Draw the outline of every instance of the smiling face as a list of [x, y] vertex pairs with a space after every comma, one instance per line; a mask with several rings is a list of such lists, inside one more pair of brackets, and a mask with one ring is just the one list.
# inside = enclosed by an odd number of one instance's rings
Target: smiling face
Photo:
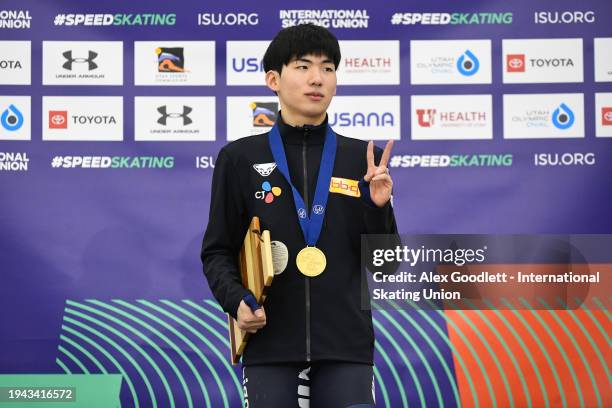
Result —
[[266, 76], [266, 82], [268, 87], [278, 94], [281, 107], [283, 120], [288, 124], [294, 126], [302, 126], [306, 124], [316, 125], [322, 123], [332, 98], [336, 93], [336, 86], [337, 82], [335, 66], [332, 60], [324, 55], [307, 54], [298, 58], [291, 59], [287, 64], [283, 66], [281, 75], [275, 71], [267, 71]]

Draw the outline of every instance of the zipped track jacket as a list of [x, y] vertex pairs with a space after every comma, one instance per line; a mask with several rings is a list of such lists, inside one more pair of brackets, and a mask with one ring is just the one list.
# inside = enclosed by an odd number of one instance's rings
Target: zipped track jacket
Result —
[[[243, 356], [243, 365], [331, 360], [373, 364], [374, 335], [365, 272], [361, 267], [361, 234], [398, 234], [392, 206], [388, 203], [382, 208], [375, 207], [369, 199], [369, 190], [356, 187], [367, 171], [367, 142], [338, 135], [333, 175], [321, 233], [316, 246], [325, 253], [327, 262], [326, 270], [317, 277], [307, 277], [299, 272], [295, 263], [296, 255], [305, 245], [290, 187], [274, 163], [266, 133], [233, 141], [221, 149], [216, 160], [212, 183], [209, 220], [202, 244], [201, 258], [211, 291], [224, 310], [235, 318], [240, 301], [250, 292], [242, 286], [238, 265], [239, 252], [252, 216], [259, 216], [262, 230], [270, 230], [271, 239], [285, 244], [290, 252], [287, 268], [275, 277], [264, 304], [267, 320], [266, 326], [250, 337]], [[283, 123], [279, 113], [278, 124], [286, 155], [292, 182], [311, 209], [328, 120], [318, 126], [293, 127]], [[383, 150], [375, 148], [375, 161], [379, 162]]]

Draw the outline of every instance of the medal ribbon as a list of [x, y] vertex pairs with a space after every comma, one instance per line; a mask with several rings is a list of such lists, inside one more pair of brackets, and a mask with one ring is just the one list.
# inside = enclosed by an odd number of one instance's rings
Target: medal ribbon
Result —
[[313, 203], [311, 211], [306, 210], [307, 206], [299, 192], [291, 182], [286, 156], [283, 143], [276, 123], [269, 133], [268, 139], [272, 154], [279, 170], [287, 182], [291, 186], [297, 215], [304, 237], [307, 246], [315, 246], [319, 238], [322, 228], [324, 215], [329, 194], [329, 188], [332, 176], [337, 146], [336, 135], [328, 124], [322, 153]]

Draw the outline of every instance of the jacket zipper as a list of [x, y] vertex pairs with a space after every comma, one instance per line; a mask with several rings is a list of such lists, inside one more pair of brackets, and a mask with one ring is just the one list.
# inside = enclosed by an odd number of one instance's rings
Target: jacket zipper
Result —
[[[311, 357], [311, 344], [310, 321], [310, 280], [308, 276], [305, 276], [305, 298], [306, 320], [306, 361], [310, 363]], [[304, 189], [304, 198], [307, 214], [310, 214], [309, 207], [308, 182], [307, 173], [307, 140], [309, 129], [308, 127], [304, 126], [304, 136], [302, 150]]]

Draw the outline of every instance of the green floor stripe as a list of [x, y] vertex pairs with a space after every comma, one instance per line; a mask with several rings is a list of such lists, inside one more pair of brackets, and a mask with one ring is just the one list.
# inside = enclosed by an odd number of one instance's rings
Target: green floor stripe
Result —
[[94, 363], [100, 372], [104, 374], [108, 374], [106, 368], [99, 362], [97, 358], [86, 349], [79, 344], [68, 337], [62, 334], [61, 334], [59, 339], [69, 344], [78, 350]]
[[[576, 340], [563, 321], [559, 318], [558, 314], [561, 311], [552, 310], [544, 299], [539, 298], [538, 300], [542, 305], [546, 307], [548, 312], [562, 329], [572, 344], [574, 348], [577, 352], [586, 370], [592, 386], [594, 390], [599, 407], [603, 406], [600, 394], [593, 374], [590, 366], [586, 359], [582, 350], [577, 343]], [[564, 312], [568, 312], [566, 309]]]
[[[153, 359], [135, 342], [130, 338], [112, 326], [94, 317], [75, 310], [70, 312], [83, 319], [91, 322], [103, 328], [121, 339], [143, 356], [159, 376], [169, 399], [171, 407], [174, 407], [174, 397], [171, 389], [163, 373]], [[73, 301], [68, 301], [71, 306], [99, 316], [108, 320], [126, 329], [131, 331], [146, 342], [151, 344], [150, 340], [139, 332], [129, 325], [113, 316], [103, 312], [90, 306]], [[150, 398], [157, 406], [157, 400], [148, 377], [145, 374], [140, 365], [136, 364], [136, 368], [143, 379], [146, 388]], [[155, 346], [153, 342], [152, 346]]]
[[[172, 332], [193, 350], [207, 367], [213, 377], [218, 388], [223, 401], [223, 406], [227, 408], [229, 407], [228, 398], [221, 380], [219, 377], [217, 372], [209, 360], [198, 348], [195, 344], [184, 335], [177, 330], [170, 326], [170, 331]], [[145, 305], [162, 314], [185, 327], [187, 325], [174, 315], [166, 310], [152, 303], [145, 300], [139, 300], [138, 302]], [[200, 387], [204, 387], [203, 382]], [[210, 343], [206, 346], [210, 347]]]
[[[471, 377], [469, 374], [462, 357], [456, 350], [455, 346], [450, 342], [447, 333], [443, 332], [437, 323], [433, 321], [427, 313], [419, 308], [412, 301], [406, 301], [406, 304], [410, 305], [436, 332], [445, 343], [454, 357], [456, 357], [464, 373], [475, 401], [475, 407], [478, 408], [479, 404], [478, 396]], [[389, 301], [410, 324], [420, 333], [423, 338], [430, 346], [440, 361], [446, 373], [453, 390], [456, 406], [461, 406], [461, 401], [457, 385], [457, 381], [450, 368], [438, 348], [420, 326], [412, 318], [408, 313], [397, 305], [393, 301]]]
[[[438, 406], [443, 406], [443, 401], [437, 379], [433, 372], [429, 363], [425, 357], [420, 349], [412, 339], [401, 326], [397, 322], [397, 321], [384, 310], [380, 309], [378, 313], [383, 315], [400, 333], [405, 340], [407, 341], [418, 356], [424, 366], [427, 373], [434, 388], [436, 398], [438, 402]], [[400, 348], [398, 351], [403, 360], [406, 359], [403, 352]], [[405, 364], [408, 365], [410, 361], [404, 361]]]
[[580, 407], [584, 407], [584, 401], [582, 393], [575, 373], [563, 348], [554, 333], [549, 327], [543, 320], [536, 309], [535, 311], [526, 299], [522, 298], [519, 298], [519, 301], [527, 308], [540, 324], [557, 347], [569, 371], [571, 376], [580, 401]]
[[69, 351], [62, 346], [60, 345], [58, 348], [60, 352], [61, 352], [69, 358], [78, 366], [82, 373], [86, 374], [90, 374], [89, 370], [86, 367], [80, 360]]
[[465, 345], [469, 350], [480, 369], [488, 391], [493, 407], [497, 407], [497, 400], [493, 391], [492, 385], [489, 378], [488, 374], [478, 354], [474, 349], [460, 328], [456, 324], [454, 321], [447, 316], [444, 310], [438, 310], [435, 304], [434, 304], [429, 301], [427, 301], [431, 306], [433, 311], [437, 312], [448, 324], [450, 324], [462, 340]]
[[[152, 326], [141, 319], [125, 311], [110, 304], [91, 299], [88, 302], [112, 311], [128, 319], [137, 323], [145, 328], [167, 343], [176, 353], [183, 358], [186, 358], [182, 352], [177, 350], [177, 347], [164, 335]], [[179, 382], [187, 400], [187, 404], [189, 408], [193, 408], [193, 402], [188, 388], [183, 375], [174, 362], [168, 356], [165, 352], [162, 352], [162, 356], [166, 361], [175, 374]], [[131, 304], [118, 299], [111, 300], [112, 301], [123, 306]], [[152, 344], [156, 344], [155, 342], [151, 342]]]
[[521, 348], [524, 355], [526, 356], [530, 363], [531, 367], [535, 374], [542, 394], [544, 399], [545, 407], [550, 407], [550, 403], [545, 385], [541, 374], [539, 368], [534, 359], [531, 352], [526, 345], [523, 340], [515, 329], [510, 323], [504, 315], [488, 300], [484, 300], [485, 304], [491, 309], [504, 324], [508, 329], [519, 344]]
[[[244, 399], [242, 390], [242, 386], [232, 366], [228, 363], [229, 359], [229, 343], [226, 338], [224, 344], [226, 348], [226, 354], [222, 354], [218, 348], [198, 331], [194, 328], [188, 325], [187, 329], [189, 330], [206, 344], [207, 344], [223, 364], [233, 382], [237, 392], [241, 399], [242, 403], [241, 405], [244, 405]], [[171, 307], [187, 316], [204, 327], [208, 331], [213, 332], [214, 329], [190, 311], [170, 301], [161, 301], [166, 305]]]
[[539, 347], [539, 352], [544, 356], [551, 371], [555, 380], [562, 402], [562, 406], [565, 408], [567, 407], [567, 402], [565, 396], [565, 391], [560, 380], [560, 378], [556, 370], [553, 362], [548, 353], [546, 349], [534, 330], [521, 314], [509, 303], [507, 299], [501, 298], [501, 302], [505, 304], [505, 305], [515, 316], [520, 321], [530, 334]]
[[[402, 400], [403, 408], [408, 407], [408, 403], [403, 387], [403, 385], [395, 367], [385, 351], [378, 342], [375, 342], [375, 348], [383, 359], [391, 372], [392, 375], [400, 393], [400, 396]], [[422, 389], [420, 392], [422, 396]], [[416, 388], [419, 389], [420, 385]], [[421, 399], [424, 400], [424, 398]]]
[[[88, 343], [102, 353], [108, 359], [112, 362], [125, 379], [133, 399], [135, 408], [139, 408], [140, 404], [134, 385], [124, 369], [114, 357], [103, 347], [85, 335], [70, 327], [62, 324], [61, 328]], [[67, 316], [64, 316], [64, 321], [68, 322], [78, 327], [94, 334], [107, 342], [125, 356], [129, 359], [129, 355], [124, 354], [125, 352], [119, 345], [95, 329], [85, 324]]]
[[58, 358], [56, 358], [56, 363], [62, 368], [65, 373], [71, 375], [69, 374], [73, 374], [72, 373], [68, 367]]
[[388, 392], [380, 374], [379, 370], [375, 367], [374, 368], [374, 373], [376, 380], [377, 388], [380, 388], [385, 404], [385, 408], [392, 408], [391, 406], [389, 397]]
[[[533, 406], [528, 387], [525, 380], [525, 376], [517, 361], [511, 348], [507, 344], [503, 337], [481, 310], [476, 310], [475, 306], [469, 299], [465, 299], [465, 301], [473, 310], [493, 333], [504, 349], [510, 359], [523, 388], [523, 392], [527, 400], [527, 406], [530, 408]], [[507, 376], [501, 374], [505, 378], [507, 381]], [[508, 390], [510, 390], [509, 383], [508, 385]]]
[[[495, 353], [480, 331], [472, 321], [466, 314], [463, 310], [456, 310], [456, 311], [470, 327], [472, 330], [481, 341], [484, 346], [491, 357], [503, 382], [506, 393], [511, 408], [515, 406], [513, 396], [509, 384], [499, 361]], [[450, 306], [455, 308], [452, 302], [448, 301]]]
[[[608, 346], [612, 347], [612, 343], [607, 333], [603, 328], [600, 322], [587, 307], [583, 304], [582, 303], [581, 310], [585, 311], [590, 318], [596, 326], [602, 336], [606, 341], [608, 345]], [[581, 302], [578, 298], [577, 298], [575, 298], [575, 300], [580, 306]]]

